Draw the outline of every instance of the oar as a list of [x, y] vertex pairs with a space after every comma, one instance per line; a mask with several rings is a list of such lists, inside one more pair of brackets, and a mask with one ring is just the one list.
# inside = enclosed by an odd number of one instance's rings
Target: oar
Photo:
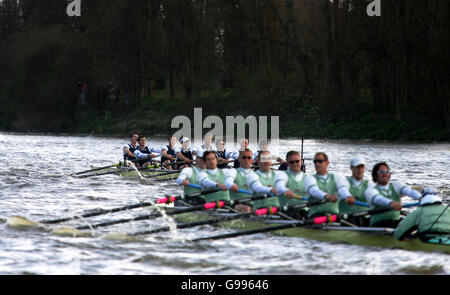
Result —
[[90, 172], [92, 172], [105, 169], [119, 166], [119, 164], [117, 163], [112, 165], [111, 165], [97, 168], [89, 170], [79, 172], [70, 174], [69, 176], [71, 176], [83, 174]]
[[116, 170], [114, 171], [110, 171], [96, 174], [88, 175], [76, 176], [76, 178], [81, 179], [85, 178], [98, 176], [111, 174], [120, 173], [120, 171]]
[[[187, 208], [166, 212], [167, 215], [175, 215], [197, 211], [206, 210], [210, 210], [215, 209], [222, 208], [226, 206], [235, 204], [236, 201], [215, 201], [217, 202], [212, 202], [199, 205]], [[134, 221], [147, 220], [156, 218], [161, 217], [161, 213], [155, 212], [155, 213], [144, 215], [138, 216], [134, 218], [128, 218], [122, 219], [106, 222], [90, 225], [76, 227], [77, 230], [82, 230], [91, 228], [95, 228], [108, 226], [117, 224], [126, 223]], [[258, 196], [253, 196], [246, 199], [245, 201], [251, 201], [269, 197], [265, 195], [260, 195]]]
[[[250, 212], [221, 217], [217, 217], [210, 219], [195, 222], [187, 223], [177, 224], [177, 228], [180, 229], [189, 228], [202, 225], [210, 225], [215, 224], [221, 222], [234, 220], [243, 218], [248, 217], [252, 215], [260, 216], [265, 215], [276, 214], [279, 210], [286, 211], [292, 208], [301, 208], [314, 205], [323, 204], [329, 200], [321, 200], [308, 203], [299, 204], [277, 208], [279, 207], [265, 208], [261, 208], [252, 212]], [[141, 231], [130, 234], [132, 236], [145, 235], [162, 232], [170, 231], [172, 229], [168, 226], [163, 227], [151, 230]], [[242, 199], [237, 201], [239, 203], [246, 201]]]
[[330, 223], [339, 221], [341, 219], [346, 219], [350, 217], [356, 217], [375, 214], [386, 212], [392, 210], [391, 208], [382, 208], [371, 210], [339, 215], [333, 214], [302, 220], [296, 222], [274, 226], [265, 227], [257, 229], [243, 231], [226, 234], [217, 235], [195, 239], [191, 241], [213, 240], [229, 238], [260, 233], [262, 233], [285, 229], [301, 226], [312, 225], [318, 225], [326, 223]]
[[[369, 208], [371, 206], [367, 203], [359, 201], [355, 201], [354, 204], [355, 205], [361, 206]], [[418, 201], [417, 203], [413, 203], [407, 204], [402, 205], [402, 208], [407, 208], [412, 207], [419, 206], [420, 203]]]
[[[39, 223], [46, 224], [55, 224], [65, 222], [72, 220], [76, 220], [84, 218], [92, 217], [102, 215], [124, 211], [138, 208], [151, 206], [155, 203], [145, 202], [133, 204], [121, 207], [109, 209], [102, 209], [92, 212], [80, 215], [77, 215], [69, 217], [57, 219], [49, 220], [45, 220], [39, 221]], [[208, 190], [197, 192], [190, 194], [185, 194], [176, 196], [170, 198], [178, 198], [182, 199], [197, 196], [213, 193], [218, 191], [218, 189], [211, 189], [213, 190]]]

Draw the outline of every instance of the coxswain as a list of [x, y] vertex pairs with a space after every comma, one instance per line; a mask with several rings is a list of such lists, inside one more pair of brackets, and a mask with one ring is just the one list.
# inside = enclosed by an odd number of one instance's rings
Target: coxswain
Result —
[[213, 151], [205, 151], [202, 158], [206, 166], [206, 171], [201, 171], [197, 177], [198, 181], [203, 189], [210, 189], [217, 188], [221, 190], [214, 193], [208, 194], [203, 196], [206, 203], [210, 202], [222, 200], [223, 201], [229, 201], [230, 199], [229, 193], [225, 185], [226, 172], [228, 169], [224, 170], [217, 167], [218, 159], [216, 153]]
[[233, 152], [226, 151], [225, 146], [225, 142], [221, 139], [220, 139], [216, 141], [216, 147], [215, 152], [218, 158], [218, 167], [219, 169], [228, 168], [228, 164], [235, 160], [230, 160], [233, 156]]
[[366, 201], [371, 205], [372, 209], [391, 207], [393, 210], [386, 212], [372, 215], [370, 219], [370, 226], [377, 227], [388, 227], [395, 228], [400, 221], [400, 210], [402, 209], [401, 198], [404, 194], [416, 200], [421, 199], [421, 194], [417, 191], [412, 189], [400, 181], [391, 181], [392, 172], [387, 163], [382, 162], [375, 165], [372, 170], [372, 179], [376, 185], [373, 187], [366, 190], [365, 193]]
[[136, 160], [135, 156], [134, 155], [134, 151], [136, 150], [137, 146], [137, 140], [139, 136], [137, 133], [132, 133], [130, 136], [130, 142], [123, 147], [124, 164], [125, 163], [127, 163], [127, 160], [132, 161]]
[[146, 137], [144, 136], [139, 136], [137, 140], [139, 144], [134, 152], [134, 156], [135, 156], [137, 161], [136, 166], [141, 167], [148, 167], [153, 161], [152, 159], [156, 157], [156, 155], [151, 154], [154, 153], [160, 153], [160, 150], [155, 148], [149, 148], [146, 144]]
[[417, 231], [418, 232], [414, 235], [419, 237], [422, 242], [440, 241], [444, 237], [448, 243], [450, 236], [450, 212], [449, 205], [443, 205], [442, 199], [437, 196], [437, 190], [433, 188], [424, 188], [423, 195], [424, 195], [420, 201], [419, 207], [414, 211], [406, 216], [397, 226], [394, 233], [397, 240], [408, 240], [410, 236], [413, 232]]
[[[181, 148], [175, 148], [176, 158], [177, 156], [176, 161], [178, 162], [182, 162], [184, 163], [180, 163], [179, 168], [180, 169], [191, 166], [194, 161], [194, 153], [191, 151], [190, 146], [190, 142], [189, 138], [185, 137], [180, 138]], [[202, 152], [201, 155], [203, 154]]]
[[175, 151], [176, 147], [177, 139], [175, 136], [169, 136], [168, 140], [168, 144], [163, 146], [161, 149], [161, 167], [164, 169], [170, 170], [177, 169], [177, 165], [173, 164], [176, 160], [177, 156]]
[[287, 206], [291, 207], [284, 213], [296, 219], [302, 219], [306, 217], [308, 212], [307, 208], [292, 208], [291, 206], [298, 204], [308, 202], [295, 198], [295, 196], [306, 197], [307, 195], [305, 187], [305, 180], [307, 175], [301, 171], [302, 163], [301, 154], [297, 151], [289, 151], [286, 156], [287, 170], [278, 172], [275, 181], [275, 186], [277, 190], [280, 206]]
[[345, 185], [345, 177], [336, 173], [329, 173], [328, 168], [330, 163], [327, 155], [322, 152], [315, 153], [315, 155], [313, 160], [316, 172], [313, 176], [309, 175], [304, 181], [307, 194], [310, 196], [310, 201], [314, 200], [322, 200], [327, 199], [330, 201], [323, 204], [311, 206], [308, 214], [308, 218], [312, 218], [329, 214], [339, 214], [339, 208], [338, 199], [345, 199], [349, 205], [354, 204], [355, 199], [349, 195], [338, 195], [338, 190]]
[[[356, 201], [362, 202], [366, 203], [365, 192], [366, 190], [374, 186], [374, 183], [370, 180], [364, 179], [365, 167], [365, 160], [360, 157], [356, 157], [351, 159], [350, 164], [350, 168], [352, 175], [346, 177], [346, 181], [344, 182], [344, 186], [339, 189], [340, 195], [350, 195], [354, 197]], [[367, 208], [363, 206], [355, 205], [349, 205], [346, 201], [341, 199], [339, 202], [339, 214], [353, 213], [367, 210]], [[369, 216], [365, 215], [367, 216], [361, 217], [352, 217], [346, 220], [356, 226], [369, 226]]]

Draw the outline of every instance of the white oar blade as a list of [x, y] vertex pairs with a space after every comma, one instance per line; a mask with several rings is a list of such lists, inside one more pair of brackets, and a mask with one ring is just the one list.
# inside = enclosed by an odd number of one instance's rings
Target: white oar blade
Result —
[[81, 231], [74, 228], [68, 227], [60, 227], [62, 228], [55, 229], [51, 232], [54, 234], [59, 236], [68, 237], [91, 237], [91, 235], [90, 233]]
[[7, 226], [15, 228], [22, 228], [37, 227], [38, 225], [38, 223], [36, 223], [27, 219], [27, 218], [20, 216], [11, 216], [7, 221]]

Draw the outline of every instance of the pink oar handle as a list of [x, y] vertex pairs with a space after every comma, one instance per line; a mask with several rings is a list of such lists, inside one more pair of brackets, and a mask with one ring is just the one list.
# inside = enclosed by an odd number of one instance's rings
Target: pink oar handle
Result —
[[332, 215], [330, 216], [323, 216], [315, 218], [314, 219], [314, 224], [319, 224], [335, 222], [337, 221], [337, 215]]
[[255, 211], [255, 214], [258, 216], [265, 215], [276, 214], [278, 212], [278, 208], [276, 207], [272, 207], [268, 208], [262, 208]]
[[177, 198], [172, 196], [173, 197], [167, 197], [159, 199], [157, 201], [158, 204], [163, 204], [175, 202]]
[[217, 207], [217, 208], [221, 208], [225, 206], [225, 202], [223, 201], [219, 201], [215, 202], [212, 202], [204, 204], [204, 209], [208, 210], [213, 209]]

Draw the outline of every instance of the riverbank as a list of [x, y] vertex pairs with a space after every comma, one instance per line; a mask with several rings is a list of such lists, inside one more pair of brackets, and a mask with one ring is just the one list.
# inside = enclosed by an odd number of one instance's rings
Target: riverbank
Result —
[[[229, 107], [221, 106], [218, 100], [203, 104], [203, 119], [210, 115], [215, 115], [221, 117], [224, 123], [226, 116], [240, 116], [246, 117], [250, 115], [256, 116], [279, 116], [279, 132], [280, 138], [301, 137], [318, 139], [349, 140], [364, 140], [410, 142], [450, 142], [450, 134], [445, 127], [434, 124], [432, 120], [421, 120], [397, 122], [391, 119], [391, 114], [387, 113], [381, 114], [367, 108], [367, 105], [361, 105], [359, 110], [353, 109], [354, 117], [350, 120], [332, 121], [322, 114], [318, 113], [317, 108], [310, 105], [295, 113], [284, 110], [279, 113], [272, 110], [269, 114], [260, 113], [241, 112]], [[198, 101], [192, 100], [189, 105], [182, 105], [180, 99], [167, 100], [161, 97], [153, 97], [136, 104], [129, 104], [119, 103], [110, 105], [107, 109], [98, 110], [94, 105], [78, 106], [73, 113], [73, 118], [53, 119], [37, 114], [22, 116], [10, 116], [1, 125], [1, 130], [12, 132], [40, 132], [101, 135], [126, 136], [131, 132], [137, 132], [151, 136], [166, 136], [173, 133], [178, 129], [171, 129], [172, 118], [182, 115], [189, 117], [193, 123], [194, 109]], [[210, 110], [210, 105], [219, 106], [220, 114]], [[270, 133], [270, 125], [268, 129]]]

